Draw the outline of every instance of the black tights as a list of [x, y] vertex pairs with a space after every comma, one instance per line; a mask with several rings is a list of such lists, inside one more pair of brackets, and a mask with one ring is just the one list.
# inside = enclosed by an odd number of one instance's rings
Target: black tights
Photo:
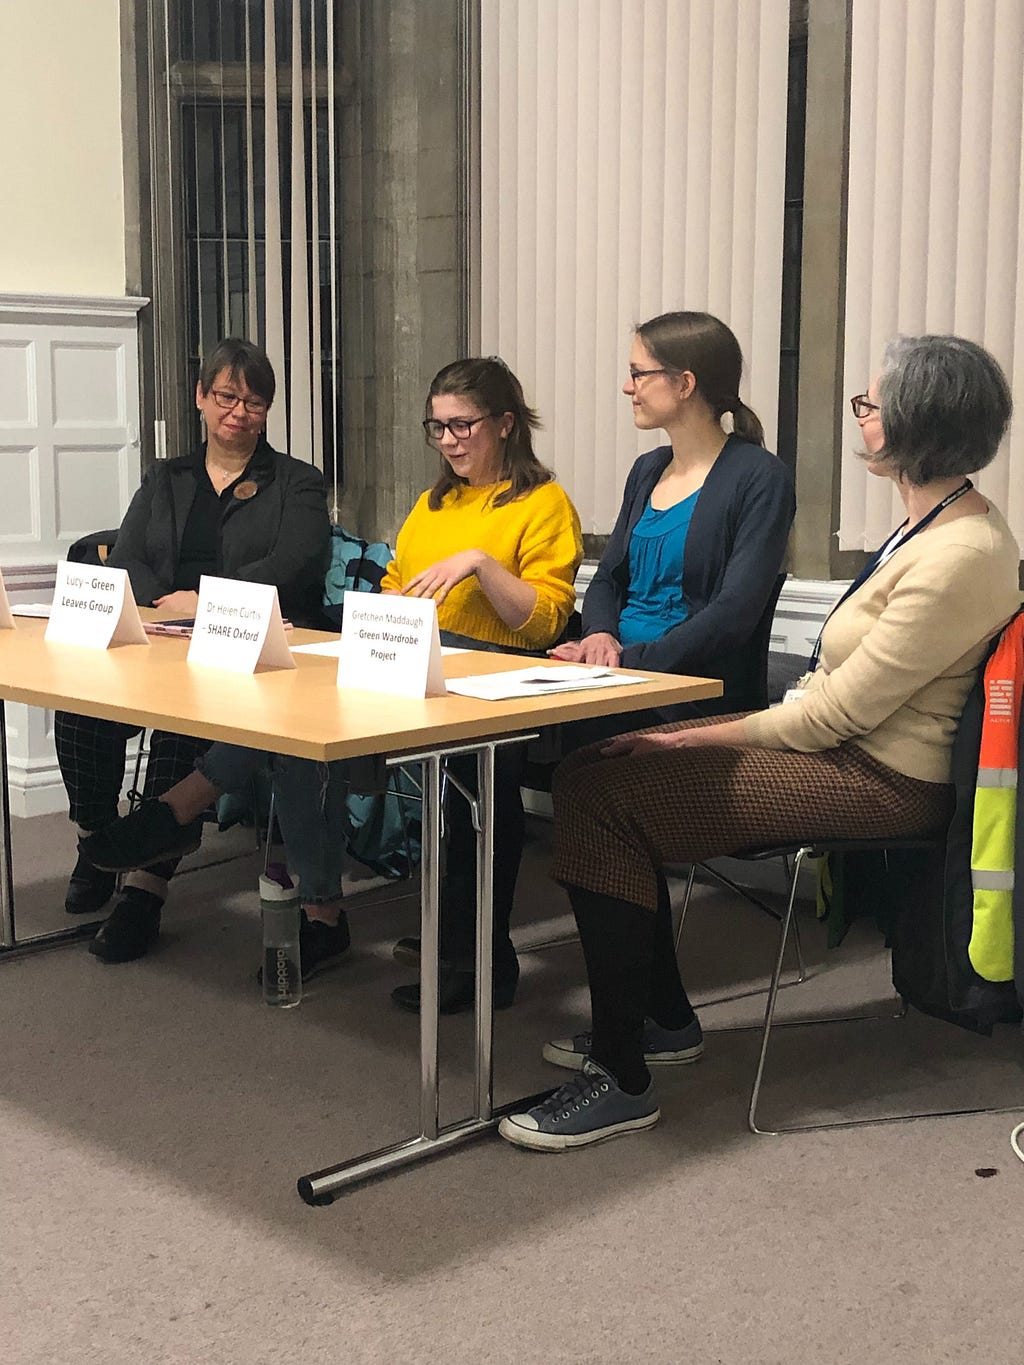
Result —
[[675, 951], [670, 901], [664, 878], [659, 876], [658, 911], [572, 885], [567, 887], [578, 927], [588, 974], [592, 1005], [592, 1035], [591, 1056], [614, 1076], [623, 1090], [635, 1094], [644, 1092], [651, 1080], [643, 1058], [644, 1020], [649, 1017], [664, 1028], [684, 1028], [695, 1015], [680, 978]]

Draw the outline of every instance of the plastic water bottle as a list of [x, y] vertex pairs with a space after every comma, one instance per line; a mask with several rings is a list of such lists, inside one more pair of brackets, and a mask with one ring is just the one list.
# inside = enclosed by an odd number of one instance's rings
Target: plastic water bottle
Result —
[[300, 1004], [302, 993], [300, 946], [300, 904], [298, 887], [282, 864], [274, 863], [259, 878], [259, 884], [263, 937], [263, 967], [262, 978], [264, 1001], [268, 1005], [284, 1009]]

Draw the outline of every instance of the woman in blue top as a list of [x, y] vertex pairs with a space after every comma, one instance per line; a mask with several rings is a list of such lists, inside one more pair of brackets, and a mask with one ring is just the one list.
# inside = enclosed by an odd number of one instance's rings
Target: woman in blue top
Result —
[[[735, 335], [719, 320], [702, 312], [675, 312], [661, 315], [636, 327], [623, 391], [632, 401], [635, 425], [642, 430], [665, 429], [671, 442], [642, 455], [631, 468], [617, 520], [583, 603], [583, 639], [556, 647], [554, 656], [570, 661], [717, 677], [724, 681], [723, 697], [678, 708], [573, 726], [572, 746], [621, 729], [699, 714], [721, 714], [764, 706], [764, 660], [758, 628], [773, 596], [795, 510], [794, 484], [786, 467], [763, 447], [763, 431], [756, 414], [738, 397], [743, 357]], [[730, 413], [733, 433], [727, 435], [721, 420]]]

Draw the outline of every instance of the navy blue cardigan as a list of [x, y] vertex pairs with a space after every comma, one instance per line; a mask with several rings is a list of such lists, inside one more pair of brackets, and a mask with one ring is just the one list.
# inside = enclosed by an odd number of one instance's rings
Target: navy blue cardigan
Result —
[[[700, 490], [686, 540], [681, 569], [682, 590], [691, 614], [656, 640], [625, 648], [621, 666], [723, 678], [725, 690], [721, 710], [748, 709], [764, 702], [750, 696], [751, 642], [779, 576], [796, 507], [793, 482], [787, 467], [772, 453], [730, 435]], [[604, 631], [618, 638], [619, 616], [629, 590], [629, 543], [632, 532], [672, 455], [671, 446], [662, 446], [639, 457], [628, 475], [619, 515], [583, 603], [583, 636]]]

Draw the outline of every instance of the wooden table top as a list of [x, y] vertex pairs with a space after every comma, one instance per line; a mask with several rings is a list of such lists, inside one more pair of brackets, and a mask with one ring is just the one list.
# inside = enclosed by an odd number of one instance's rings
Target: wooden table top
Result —
[[[626, 670], [652, 680], [643, 684], [494, 702], [458, 696], [414, 699], [337, 688], [337, 658], [298, 654], [297, 669], [244, 675], [186, 664], [188, 639], [152, 637], [150, 646], [130, 645], [103, 651], [44, 641], [45, 620], [18, 617], [15, 630], [0, 630], [0, 698], [320, 760], [408, 751], [502, 735], [573, 720], [719, 696], [723, 686], [718, 680]], [[446, 676], [452, 678], [524, 667], [529, 661], [520, 656], [476, 651], [444, 657]], [[288, 632], [291, 645], [338, 638], [318, 632], [299, 630]]]

